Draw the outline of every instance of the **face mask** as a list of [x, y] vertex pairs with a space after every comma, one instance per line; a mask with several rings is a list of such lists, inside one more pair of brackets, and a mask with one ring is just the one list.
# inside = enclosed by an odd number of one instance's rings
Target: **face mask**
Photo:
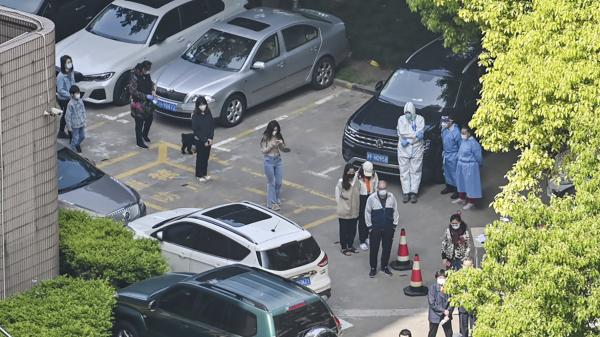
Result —
[[448, 127], [448, 123], [444, 122], [442, 122], [441, 125], [442, 128], [447, 128]]
[[349, 179], [353, 179], [354, 178], [354, 174], [352, 174], [348, 173], [347, 176]]
[[468, 136], [463, 134], [461, 134], [461, 137], [463, 140], [467, 140], [468, 138]]
[[65, 68], [69, 70], [73, 68], [73, 66], [72, 62], [68, 62], [65, 64]]
[[205, 111], [207, 107], [206, 105], [199, 105], [199, 110], [201, 111]]
[[75, 99], [80, 99], [80, 93], [75, 93], [74, 96]]
[[441, 286], [443, 286], [445, 283], [446, 279], [444, 278], [438, 278], [437, 280], [437, 284]]
[[406, 112], [405, 115], [407, 119], [411, 121], [414, 120], [415, 116], [412, 113]]
[[452, 229], [456, 230], [459, 229], [460, 225], [460, 223], [456, 224], [455, 223], [451, 223], [450, 225]]
[[275, 131], [275, 129], [272, 133], [272, 136], [276, 136], [278, 132], [279, 131]]
[[385, 198], [387, 195], [387, 190], [385, 189], [381, 189], [383, 190], [378, 190], [378, 196], [382, 198]]
[[144, 70], [144, 75], [149, 75], [150, 73], [149, 69], [148, 71], [147, 69], [145, 72]]

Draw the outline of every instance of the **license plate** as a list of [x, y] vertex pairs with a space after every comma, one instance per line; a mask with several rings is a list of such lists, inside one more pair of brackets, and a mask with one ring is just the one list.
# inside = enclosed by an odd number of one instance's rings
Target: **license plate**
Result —
[[387, 155], [369, 152], [367, 152], [367, 160], [375, 163], [379, 163], [388, 164], [388, 157]]
[[157, 100], [156, 103], [157, 107], [158, 107], [162, 109], [174, 112], [176, 109], [177, 106], [178, 105], [167, 102], [159, 100]]
[[302, 278], [300, 278], [295, 280], [295, 282], [301, 285], [306, 286], [310, 286], [311, 282], [310, 278], [306, 277]]

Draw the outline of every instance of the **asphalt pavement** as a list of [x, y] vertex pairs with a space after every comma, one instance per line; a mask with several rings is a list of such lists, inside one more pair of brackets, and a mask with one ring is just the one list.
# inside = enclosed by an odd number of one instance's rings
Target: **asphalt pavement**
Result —
[[[199, 183], [194, 178], [195, 156], [181, 154], [181, 133], [191, 132], [191, 123], [156, 116], [150, 132], [150, 149], [140, 149], [135, 144], [134, 125], [128, 106], [96, 105], [87, 104], [88, 122], [87, 137], [82, 146], [84, 156], [94, 161], [100, 168], [138, 190], [151, 213], [180, 207], [206, 207], [222, 203], [244, 200], [265, 204], [265, 181], [259, 144], [262, 132], [269, 121], [276, 118], [280, 123], [284, 137], [292, 152], [283, 154], [284, 176], [282, 214], [309, 229], [329, 256], [333, 295], [328, 303], [349, 328], [343, 332], [346, 337], [397, 336], [400, 328], [410, 328], [416, 336], [425, 335], [428, 324], [426, 320], [427, 297], [406, 297], [401, 290], [410, 283], [410, 271], [394, 273], [392, 278], [380, 272], [373, 280], [368, 277], [368, 251], [348, 257], [339, 253], [338, 228], [333, 191], [344, 164], [341, 153], [343, 129], [348, 117], [369, 98], [368, 94], [334, 86], [321, 91], [302, 88], [252, 109], [240, 125], [229, 129], [217, 127], [208, 172], [214, 179], [206, 183]], [[441, 267], [440, 252], [441, 238], [451, 213], [458, 209], [447, 196], [439, 195], [443, 185], [423, 185], [418, 204], [399, 204], [400, 228], [406, 228], [410, 254], [420, 254], [424, 283], [432, 283], [434, 271]], [[476, 231], [497, 217], [488, 206], [504, 180], [504, 175], [515, 159], [515, 154], [486, 154], [484, 158], [482, 177], [485, 197], [478, 208], [463, 212], [463, 219]], [[389, 190], [397, 196], [401, 194], [399, 180], [395, 177], [385, 177], [389, 182]], [[396, 236], [392, 251], [393, 260], [399, 240]]]

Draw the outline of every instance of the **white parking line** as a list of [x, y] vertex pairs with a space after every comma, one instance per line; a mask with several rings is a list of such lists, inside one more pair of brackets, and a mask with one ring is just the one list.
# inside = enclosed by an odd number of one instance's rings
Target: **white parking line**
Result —
[[330, 96], [327, 96], [315, 102], [315, 105], [319, 105], [323, 104], [332, 99], [336, 96], [332, 95], [328, 95]]
[[212, 146], [215, 148], [220, 148], [224, 145], [231, 142], [236, 140], [235, 136], [230, 138], [226, 139], [217, 143]]
[[332, 178], [328, 176], [328, 172], [329, 173], [337, 169], [342, 166], [337, 165], [339, 166], [334, 166], [327, 169], [321, 172], [307, 171], [304, 172], [314, 176], [325, 179], [330, 179]]
[[100, 117], [109, 120], [114, 121], [131, 114], [131, 112], [129, 111], [125, 111], [114, 116], [105, 114], [96, 114], [97, 117]]

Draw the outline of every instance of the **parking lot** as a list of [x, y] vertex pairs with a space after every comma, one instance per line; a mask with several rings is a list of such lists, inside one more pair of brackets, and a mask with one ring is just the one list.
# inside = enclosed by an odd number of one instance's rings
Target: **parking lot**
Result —
[[[156, 116], [149, 136], [152, 140], [150, 150], [136, 147], [132, 120], [128, 107], [87, 105], [88, 119], [87, 138], [82, 145], [84, 156], [92, 160], [102, 169], [138, 190], [151, 213], [181, 207], [206, 207], [221, 203], [245, 200], [265, 204], [265, 183], [259, 141], [267, 122], [275, 118], [280, 122], [286, 142], [292, 151], [283, 154], [284, 177], [282, 214], [311, 230], [321, 247], [328, 253], [333, 295], [329, 303], [339, 316], [351, 325], [343, 335], [352, 337], [398, 335], [397, 327], [405, 316], [426, 313], [427, 302], [425, 297], [405, 297], [401, 290], [410, 282], [410, 271], [394, 273], [393, 278], [380, 273], [373, 280], [368, 277], [368, 251], [349, 257], [339, 254], [338, 228], [333, 191], [344, 164], [341, 154], [342, 133], [346, 120], [370, 96], [340, 87], [333, 86], [321, 91], [302, 88], [251, 110], [242, 123], [232, 129], [217, 128], [209, 165], [209, 173], [213, 179], [207, 183], [198, 183], [194, 178], [195, 156], [181, 154], [180, 133], [191, 131], [191, 123]], [[426, 283], [433, 281], [432, 275], [440, 266], [440, 244], [443, 231], [448, 223], [448, 216], [457, 209], [447, 196], [440, 195], [441, 185], [424, 185], [418, 204], [399, 204], [401, 228], [406, 228], [410, 254], [418, 253], [422, 260], [423, 277]], [[495, 218], [495, 214], [487, 206], [502, 183], [504, 175], [514, 159], [514, 154], [485, 155], [482, 180], [485, 198], [478, 209], [467, 211], [463, 217], [475, 234], [481, 231], [481, 227]], [[389, 177], [390, 191], [397, 195], [401, 193], [398, 178]], [[392, 254], [394, 259], [399, 238], [395, 238]], [[419, 328], [424, 328], [428, 325], [425, 316]]]

